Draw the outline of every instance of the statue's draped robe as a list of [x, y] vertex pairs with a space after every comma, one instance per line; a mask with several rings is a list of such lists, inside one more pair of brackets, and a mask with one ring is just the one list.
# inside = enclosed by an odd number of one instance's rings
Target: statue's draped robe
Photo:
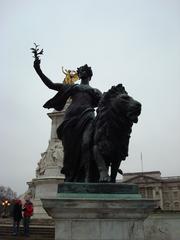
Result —
[[58, 127], [57, 132], [58, 138], [62, 140], [62, 142], [64, 149], [64, 166], [61, 172], [65, 174], [65, 181], [73, 182], [74, 181], [84, 181], [85, 177], [85, 169], [87, 164], [86, 159], [83, 159], [82, 148], [82, 141], [83, 135], [88, 126], [92, 123], [95, 117], [94, 112], [94, 107], [96, 107], [101, 97], [101, 93], [96, 89], [89, 87], [84, 87], [81, 85], [76, 84], [74, 85], [64, 85], [61, 92], [60, 90], [52, 99], [45, 103], [44, 108], [54, 108], [58, 111], [61, 111], [65, 105], [65, 104], [69, 97], [73, 97], [74, 94], [85, 94], [84, 96], [88, 95], [89, 99], [91, 100], [90, 103], [85, 102], [78, 105], [78, 106], [71, 104], [66, 111], [65, 115], [64, 120], [60, 126]]

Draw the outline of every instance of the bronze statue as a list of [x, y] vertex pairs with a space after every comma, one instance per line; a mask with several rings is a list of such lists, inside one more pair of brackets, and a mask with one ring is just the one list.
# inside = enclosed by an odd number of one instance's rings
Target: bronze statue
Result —
[[[51, 89], [57, 91], [57, 94], [51, 99], [44, 104], [44, 108], [53, 108], [60, 112], [63, 109], [68, 99], [71, 98], [70, 104], [66, 111], [63, 123], [58, 127], [57, 132], [58, 138], [61, 139], [64, 149], [64, 165], [62, 171], [65, 176], [65, 181], [70, 182], [115, 182], [117, 173], [122, 171], [119, 168], [121, 161], [125, 159], [128, 154], [129, 139], [133, 123], [136, 123], [141, 111], [141, 104], [136, 101], [128, 95], [124, 88], [121, 84], [111, 88], [108, 92], [103, 94], [97, 89], [92, 88], [89, 83], [93, 74], [91, 68], [87, 64], [76, 69], [81, 83], [77, 84], [53, 83], [42, 71], [40, 67], [40, 63], [39, 55], [43, 53], [43, 48], [40, 52], [37, 45], [35, 44], [35, 48], [30, 49], [33, 51], [35, 60], [34, 63], [34, 67], [37, 73], [45, 85]], [[108, 175], [108, 168], [111, 167], [111, 176]], [[97, 114], [95, 117], [95, 109], [97, 107]]]
[[98, 181], [109, 181], [109, 177], [108, 172], [111, 167], [110, 182], [115, 182], [118, 171], [121, 175], [123, 170], [119, 169], [121, 161], [125, 160], [128, 155], [129, 140], [132, 128], [133, 123], [137, 123], [141, 110], [141, 104], [129, 96], [122, 84], [112, 87], [108, 92], [104, 93], [99, 103], [97, 110], [97, 114], [94, 126], [93, 147], [94, 159], [98, 168], [100, 176]]
[[91, 134], [92, 128], [90, 127], [95, 116], [94, 112], [94, 108], [97, 107], [99, 101], [102, 95], [100, 91], [89, 86], [89, 82], [93, 74], [91, 69], [87, 64], [77, 69], [78, 76], [81, 80], [81, 84], [73, 84], [73, 85], [58, 83], [54, 83], [46, 76], [45, 76], [40, 67], [40, 60], [38, 56], [35, 56], [34, 67], [37, 73], [41, 79], [47, 87], [58, 92], [54, 97], [44, 104], [44, 108], [54, 108], [59, 111], [63, 109], [68, 99], [71, 98], [71, 102], [65, 113], [64, 120], [62, 124], [58, 127], [57, 132], [58, 137], [62, 140], [64, 151], [64, 166], [61, 173], [65, 174], [65, 181], [71, 182], [74, 181], [79, 182], [87, 180], [88, 177], [90, 157], [90, 139], [89, 135]]

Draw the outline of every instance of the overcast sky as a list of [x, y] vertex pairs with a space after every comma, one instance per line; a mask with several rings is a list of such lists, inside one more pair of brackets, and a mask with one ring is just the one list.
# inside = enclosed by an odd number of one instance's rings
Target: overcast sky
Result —
[[140, 156], [142, 151], [143, 159], [143, 171], [160, 170], [163, 176], [174, 176], [180, 175], [180, 92], [180, 0], [75, 0], [32, 0], [28, 1], [22, 0], [0, 0], [0, 36], [1, 56], [0, 60], [1, 72], [1, 92], [0, 96], [1, 112], [0, 124], [1, 132], [0, 185], [9, 186], [19, 194], [24, 192], [27, 188], [26, 182], [35, 177], [35, 170], [40, 159], [40, 154], [46, 150], [50, 138], [51, 122], [47, 115], [48, 111], [42, 107], [45, 102], [56, 93], [44, 86], [33, 69], [33, 59], [30, 50], [35, 42], [45, 49], [41, 61], [43, 70], [49, 78], [55, 82], [62, 82], [64, 76], [61, 71], [61, 66], [70, 69], [74, 69], [86, 63], [92, 67], [94, 74], [90, 85], [106, 92], [113, 85], [122, 83], [130, 95], [142, 103], [142, 112], [138, 124], [134, 125], [130, 143], [129, 156], [122, 166], [124, 172], [141, 171], [141, 163]]

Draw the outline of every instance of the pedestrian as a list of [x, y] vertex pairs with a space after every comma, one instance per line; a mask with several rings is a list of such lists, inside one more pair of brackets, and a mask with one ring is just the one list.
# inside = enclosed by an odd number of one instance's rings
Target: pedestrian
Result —
[[19, 228], [22, 217], [22, 204], [21, 200], [17, 199], [16, 198], [13, 208], [13, 213], [12, 211], [13, 217], [13, 235], [16, 236], [19, 234]]
[[27, 198], [23, 208], [23, 219], [24, 231], [24, 235], [28, 237], [29, 235], [29, 231], [30, 219], [33, 214], [33, 206], [32, 202], [28, 199]]

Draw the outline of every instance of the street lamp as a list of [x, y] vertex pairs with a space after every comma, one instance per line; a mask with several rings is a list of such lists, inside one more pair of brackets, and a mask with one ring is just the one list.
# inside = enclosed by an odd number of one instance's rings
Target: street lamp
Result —
[[3, 213], [3, 217], [7, 217], [7, 209], [10, 205], [10, 202], [8, 200], [4, 200], [3, 202], [2, 200], [3, 211], [4, 215]]

